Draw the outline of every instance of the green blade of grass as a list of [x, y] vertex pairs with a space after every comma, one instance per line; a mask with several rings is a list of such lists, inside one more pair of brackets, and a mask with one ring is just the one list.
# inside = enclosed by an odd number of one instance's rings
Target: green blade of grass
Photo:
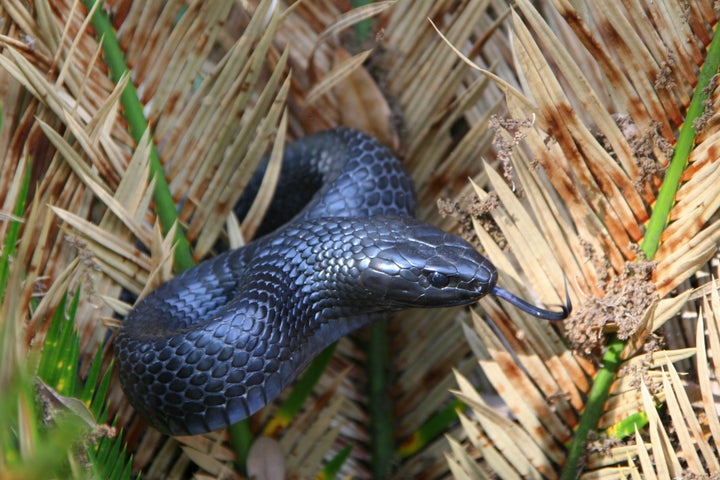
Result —
[[[19, 395], [21, 400], [26, 396], [34, 399], [31, 407], [23, 409], [30, 414], [24, 416], [23, 423], [33, 422], [35, 426], [26, 427], [24, 431], [35, 432], [34, 443], [38, 452], [43, 455], [49, 444], [59, 458], [51, 469], [49, 466], [43, 477], [69, 478], [67, 462], [68, 458], [77, 456], [79, 447], [83, 445], [90, 463], [86, 466], [96, 473], [98, 478], [130, 479], [131, 464], [125, 453], [125, 444], [120, 433], [113, 438], [89, 436], [90, 425], [103, 423], [106, 410], [105, 400], [110, 382], [112, 363], [104, 375], [100, 375], [103, 349], [101, 345], [95, 354], [84, 385], [80, 382], [79, 373], [80, 358], [79, 347], [79, 336], [75, 328], [75, 319], [78, 310], [80, 295], [79, 286], [72, 299], [68, 301], [68, 294], [63, 295], [54, 313], [41, 349], [36, 374], [47, 388], [40, 390], [31, 389], [24, 395]], [[67, 398], [56, 406], [41, 409], [39, 405], [56, 405], [47, 398], [33, 398], [51, 389], [57, 394]], [[80, 400], [88, 409], [81, 412], [71, 400]], [[46, 410], [51, 413], [51, 421], [44, 420]], [[50, 456], [47, 460], [37, 458], [31, 462], [50, 462]], [[65, 424], [72, 428], [66, 432], [62, 430]], [[28, 458], [20, 459], [28, 464]], [[93, 415], [85, 415], [88, 410]], [[36, 468], [32, 464], [26, 468]], [[52, 413], [56, 410], [63, 414]], [[62, 440], [56, 443], [56, 437]]]
[[[717, 72], [720, 64], [720, 35], [715, 34], [708, 49], [706, 58], [701, 70], [684, 122], [680, 129], [673, 156], [662, 183], [642, 240], [640, 246], [647, 259], [652, 260], [658, 250], [662, 234], [666, 228], [679, 186], [681, 177], [687, 166], [689, 155], [695, 142], [696, 130], [694, 122], [701, 117], [704, 111], [704, 102], [708, 99], [710, 81]], [[602, 366], [595, 378], [578, 426], [569, 446], [567, 460], [561, 472], [561, 480], [575, 479], [579, 473], [580, 463], [588, 433], [596, 428], [620, 362], [620, 357], [625, 343], [613, 337], [609, 342], [605, 353], [602, 358]]]
[[467, 406], [461, 401], [455, 398], [447, 406], [436, 413], [407, 438], [402, 443], [395, 452], [395, 456], [399, 458], [406, 458], [422, 450], [431, 441], [438, 436], [448, 431], [451, 425], [458, 421], [458, 411], [464, 410]]
[[330, 459], [320, 473], [316, 476], [316, 480], [332, 480], [337, 476], [352, 450], [352, 446], [347, 446]]
[[60, 373], [56, 368], [59, 361], [62, 350], [61, 340], [62, 324], [62, 318], [66, 309], [67, 295], [63, 295], [51, 319], [50, 325], [46, 334], [43, 351], [38, 367], [37, 375], [49, 385], [53, 386], [59, 384]]
[[622, 439], [634, 434], [636, 430], [639, 430], [645, 426], [648, 422], [648, 415], [644, 412], [638, 412], [623, 419], [623, 420], [608, 428], [605, 433], [608, 437]]
[[73, 323], [79, 300], [79, 289], [68, 306], [67, 300], [68, 294], [66, 293], [59, 303], [52, 317], [52, 322], [47, 333], [37, 374], [45, 383], [55, 389], [62, 396], [73, 396], [77, 394], [77, 365], [79, 353], [79, 340], [73, 328]]
[[113, 363], [111, 362], [95, 391], [90, 407], [93, 414], [95, 414], [98, 421], [106, 421], [107, 409], [105, 402], [109, 390], [112, 377], [111, 375], [112, 371]]
[[100, 374], [102, 363], [102, 357], [103, 349], [99, 348], [92, 360], [88, 373], [86, 377], [84, 386], [79, 397], [86, 405], [90, 405], [94, 395], [95, 390], [93, 387], [97, 386]]
[[17, 219], [23, 218], [30, 186], [32, 169], [30, 160], [28, 161], [24, 170], [22, 182], [13, 211], [13, 215], [15, 219], [10, 220], [3, 241], [3, 246], [2, 253], [0, 257], [0, 302], [2, 302], [9, 274], [10, 258], [14, 255], [22, 225], [22, 221]]

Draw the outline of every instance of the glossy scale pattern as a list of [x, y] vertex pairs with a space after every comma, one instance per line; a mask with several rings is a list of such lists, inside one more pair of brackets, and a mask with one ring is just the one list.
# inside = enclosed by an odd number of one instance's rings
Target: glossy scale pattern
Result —
[[[303, 138], [287, 147], [278, 190], [303, 197], [308, 203], [299, 213], [291, 211], [301, 200], [276, 195], [270, 210], [266, 231], [282, 221], [285, 225], [239, 249], [223, 253], [172, 279], [141, 300], [126, 318], [115, 340], [116, 357], [123, 389], [133, 406], [160, 431], [175, 435], [197, 434], [224, 428], [251, 415], [275, 399], [320, 351], [347, 333], [398, 310], [411, 307], [444, 307], [469, 304], [496, 290], [497, 273], [493, 265], [464, 240], [412, 218], [416, 202], [411, 181], [396, 158], [373, 138], [357, 131], [341, 128]], [[237, 208], [241, 216], [259, 185], [263, 171], [258, 171]], [[530, 306], [548, 318], [565, 318], [570, 307], [553, 313]]]

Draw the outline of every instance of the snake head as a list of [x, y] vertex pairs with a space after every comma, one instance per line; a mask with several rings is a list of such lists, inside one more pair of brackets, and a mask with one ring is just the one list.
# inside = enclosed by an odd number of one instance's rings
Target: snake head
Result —
[[386, 241], [381, 233], [370, 247], [366, 248], [367, 258], [360, 269], [359, 283], [371, 294], [371, 299], [383, 305], [396, 308], [415, 307], [444, 307], [470, 304], [492, 291], [497, 279], [497, 270], [487, 259], [478, 253], [472, 245], [458, 237], [426, 224], [410, 219], [399, 219], [386, 227], [385, 232], [391, 232], [394, 242]]

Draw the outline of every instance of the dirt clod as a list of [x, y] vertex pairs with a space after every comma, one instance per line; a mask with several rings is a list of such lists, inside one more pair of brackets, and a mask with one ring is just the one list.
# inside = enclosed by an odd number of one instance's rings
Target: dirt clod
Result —
[[626, 263], [622, 273], [608, 283], [605, 297], [591, 297], [586, 300], [566, 324], [566, 335], [576, 351], [587, 356], [597, 353], [605, 337], [605, 332], [611, 329], [615, 331], [619, 339], [624, 340], [630, 338], [643, 324], [643, 320], [646, 310], [659, 298], [651, 276], [655, 267], [654, 262], [640, 260]]

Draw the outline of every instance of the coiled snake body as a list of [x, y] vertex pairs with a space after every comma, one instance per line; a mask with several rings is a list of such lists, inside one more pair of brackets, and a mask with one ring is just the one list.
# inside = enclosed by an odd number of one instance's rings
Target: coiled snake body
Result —
[[[398, 159], [371, 137], [351, 129], [337, 129], [303, 138], [287, 147], [278, 190], [311, 199], [305, 208], [282, 227], [239, 249], [229, 251], [175, 277], [141, 300], [127, 316], [117, 336], [115, 348], [122, 387], [133, 406], [160, 431], [175, 435], [197, 434], [223, 428], [244, 419], [275, 399], [323, 348], [361, 326], [388, 316], [391, 312], [410, 307], [442, 307], [471, 304], [491, 291], [537, 316], [550, 319], [566, 318], [570, 305], [557, 312], [539, 309], [496, 287], [497, 273], [493, 265], [464, 240], [414, 219], [415, 198], [411, 182]], [[295, 200], [278, 196], [270, 207], [268, 218], [285, 220]], [[257, 172], [249, 190], [255, 190], [263, 172]], [[297, 182], [311, 185], [301, 188], [289, 186]]]

